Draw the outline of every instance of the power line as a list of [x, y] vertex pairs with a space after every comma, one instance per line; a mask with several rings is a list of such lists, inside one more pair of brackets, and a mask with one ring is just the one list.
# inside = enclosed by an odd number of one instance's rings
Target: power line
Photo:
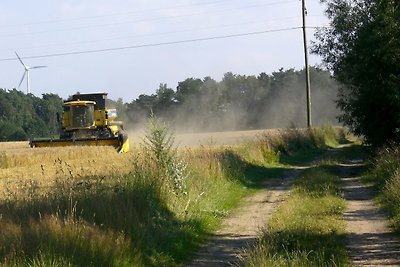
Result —
[[[136, 45], [120, 47], [109, 48], [89, 50], [66, 52], [50, 54], [33, 56], [29, 56], [21, 57], [21, 59], [31, 59], [44, 58], [65, 56], [74, 55], [94, 53], [106, 52], [122, 50], [135, 49], [149, 47], [154, 47], [161, 46], [178, 44], [189, 43], [214, 40], [231, 38], [249, 36], [270, 33], [288, 31], [302, 29], [302, 27], [292, 27], [290, 28], [285, 28], [269, 30], [243, 33], [226, 35], [215, 36], [209, 37], [190, 39], [174, 41], [166, 42], [155, 43]], [[18, 60], [17, 58], [4, 58], [0, 60], [0, 62], [5, 61], [9, 61]]]
[[11, 37], [21, 36], [26, 35], [32, 35], [49, 33], [60, 32], [80, 30], [102, 27], [107, 27], [112, 26], [129, 24], [141, 22], [157, 21], [180, 18], [196, 16], [206, 14], [214, 14], [223, 13], [229, 11], [257, 8], [267, 6], [275, 5], [280, 4], [293, 3], [293, 0], [289, 1], [282, 2], [275, 2], [266, 4], [262, 4], [239, 7], [209, 11], [194, 13], [174, 16], [158, 17], [128, 21], [120, 22], [108, 23], [92, 25], [83, 26], [67, 28], [62, 29], [50, 30], [46, 30], [33, 32], [23, 33], [18, 33], [6, 34], [0, 35], [0, 38]]
[[16, 24], [0, 25], [0, 28], [9, 27], [27, 26], [43, 24], [56, 23], [60, 22], [75, 21], [90, 19], [94, 19], [98, 18], [109, 17], [125, 15], [129, 15], [139, 13], [146, 12], [159, 11], [180, 8], [187, 7], [202, 6], [220, 3], [222, 2], [233, 1], [231, 0], [218, 0], [220, 1], [216, 1], [199, 3], [183, 5], [179, 5], [159, 8], [149, 9], [145, 9], [120, 13], [114, 13], [101, 15], [91, 16], [73, 18], [67, 19], [51, 20], [43, 21], [31, 22]]
[[291, 19], [300, 18], [297, 16], [291, 16], [293, 17], [278, 18], [270, 20], [254, 21], [230, 24], [217, 25], [208, 27], [196, 28], [181, 30], [165, 32], [144, 34], [129, 36], [122, 36], [113, 38], [109, 38], [93, 40], [76, 42], [69, 43], [55, 44], [41, 45], [25, 47], [15, 48], [10, 48], [0, 49], [0, 51], [12, 51], [22, 49], [39, 48], [50, 47], [61, 46], [81, 44], [86, 44], [100, 42], [120, 40], [142, 37], [155, 36], [174, 34], [178, 33], [193, 32], [205, 30], [224, 28], [237, 26], [252, 25], [252, 24], [269, 23], [279, 21], [283, 21]]

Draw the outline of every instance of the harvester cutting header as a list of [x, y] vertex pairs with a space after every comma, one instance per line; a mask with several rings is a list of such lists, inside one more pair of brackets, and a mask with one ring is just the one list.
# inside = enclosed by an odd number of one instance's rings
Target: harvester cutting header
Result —
[[96, 93], [92, 94], [77, 94], [73, 95], [71, 100], [64, 101], [62, 119], [58, 115], [58, 120], [61, 124], [60, 135], [60, 139], [31, 140], [30, 147], [45, 147], [68, 146], [80, 145], [81, 146], [113, 146], [120, 152], [127, 152], [129, 149], [129, 141], [127, 136], [123, 131], [123, 123], [116, 120], [117, 116], [116, 109], [106, 108], [107, 93]]

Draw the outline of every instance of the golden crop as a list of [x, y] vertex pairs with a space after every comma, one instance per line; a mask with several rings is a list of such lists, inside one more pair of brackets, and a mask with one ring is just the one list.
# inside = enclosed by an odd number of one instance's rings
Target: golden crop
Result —
[[82, 179], [83, 177], [123, 175], [129, 172], [132, 167], [132, 154], [118, 154], [114, 148], [110, 147], [95, 147], [79, 146], [48, 148], [30, 148], [27, 142], [4, 142], [0, 144], [0, 199], [1, 197], [1, 191], [8, 190], [28, 184], [34, 184], [38, 187], [42, 187], [51, 186], [55, 180], [66, 179]]

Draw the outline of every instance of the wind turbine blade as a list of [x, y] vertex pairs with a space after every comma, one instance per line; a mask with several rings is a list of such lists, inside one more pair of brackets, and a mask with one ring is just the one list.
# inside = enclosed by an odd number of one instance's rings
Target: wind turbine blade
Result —
[[17, 53], [15, 52], [16, 55], [21, 63], [25, 68], [26, 70], [28, 68], [23, 62]]
[[41, 68], [48, 67], [46, 66], [32, 66], [34, 67], [29, 67], [29, 69], [32, 69]]
[[23, 81], [25, 77], [25, 75], [27, 71], [24, 71], [22, 78], [18, 86], [18, 90]]

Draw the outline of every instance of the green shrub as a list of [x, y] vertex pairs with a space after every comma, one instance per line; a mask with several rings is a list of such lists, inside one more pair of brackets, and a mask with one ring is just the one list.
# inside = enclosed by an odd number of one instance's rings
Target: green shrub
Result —
[[376, 155], [371, 161], [371, 167], [365, 179], [374, 182], [379, 192], [379, 199], [384, 208], [389, 212], [391, 224], [395, 230], [400, 233], [400, 147], [396, 144], [392, 144], [391, 146], [380, 149]]
[[396, 145], [391, 145], [391, 146], [380, 149], [372, 159], [371, 162], [372, 167], [369, 173], [370, 178], [376, 183], [379, 188], [383, 187], [390, 178], [395, 175], [398, 170], [400, 170], [400, 147]]

